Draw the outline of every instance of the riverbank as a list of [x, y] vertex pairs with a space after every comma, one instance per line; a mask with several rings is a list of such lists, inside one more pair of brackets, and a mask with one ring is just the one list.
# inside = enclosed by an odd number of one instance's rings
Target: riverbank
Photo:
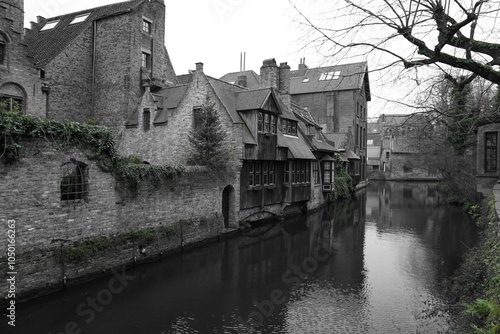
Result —
[[482, 229], [477, 245], [470, 250], [453, 280], [451, 291], [455, 299], [454, 307], [458, 326], [457, 331], [465, 333], [498, 333], [500, 329], [500, 262], [499, 215], [500, 187], [497, 186], [492, 196], [484, 200], [482, 204], [482, 212], [475, 222]]

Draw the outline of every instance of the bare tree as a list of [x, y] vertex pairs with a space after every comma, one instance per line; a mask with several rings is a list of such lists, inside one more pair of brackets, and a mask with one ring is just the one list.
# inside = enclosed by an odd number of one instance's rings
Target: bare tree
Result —
[[[500, 84], [500, 44], [495, 42], [500, 40], [497, 20], [500, 9], [500, 2], [487, 0], [342, 0], [329, 1], [324, 5], [331, 5], [331, 10], [324, 9], [323, 12], [305, 11], [296, 0], [288, 0], [299, 13], [301, 23], [310, 28], [308, 37], [310, 42], [328, 48], [328, 55], [332, 57], [361, 56], [380, 52], [386, 55], [388, 60], [383, 67], [387, 68], [399, 63], [407, 69], [431, 65], [435, 68], [449, 73], [452, 68], [465, 70], [457, 84], [462, 85], [470, 83], [477, 75], [495, 84]], [[320, 0], [311, 0], [315, 4]]]

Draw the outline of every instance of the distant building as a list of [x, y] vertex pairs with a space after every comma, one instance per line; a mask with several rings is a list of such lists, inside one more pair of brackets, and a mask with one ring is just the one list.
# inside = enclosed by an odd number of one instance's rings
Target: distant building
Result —
[[500, 147], [500, 123], [490, 123], [490, 124], [479, 125], [477, 132], [477, 190], [485, 195], [489, 194], [500, 177], [500, 157], [499, 153]]
[[368, 122], [367, 141], [367, 169], [368, 173], [375, 171], [384, 171], [385, 165], [381, 166], [381, 157], [382, 139], [378, 125], [378, 123]]

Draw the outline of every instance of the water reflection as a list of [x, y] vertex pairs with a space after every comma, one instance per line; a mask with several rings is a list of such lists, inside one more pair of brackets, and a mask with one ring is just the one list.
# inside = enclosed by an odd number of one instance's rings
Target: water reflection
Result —
[[[201, 249], [128, 270], [126, 274], [134, 277], [125, 288], [90, 317], [88, 301], [104, 297], [103, 290], [109, 288], [110, 277], [19, 306], [17, 333], [64, 333], [70, 320], [84, 333], [306, 333], [434, 333], [447, 328], [448, 314], [436, 312], [445, 301], [440, 289], [440, 282], [451, 274], [466, 247], [474, 242], [474, 234], [460, 210], [447, 206], [436, 193], [435, 186], [431, 184], [374, 183], [354, 200], [341, 202], [315, 213], [247, 231], [237, 238], [214, 244]], [[3, 322], [0, 331], [9, 333]]]

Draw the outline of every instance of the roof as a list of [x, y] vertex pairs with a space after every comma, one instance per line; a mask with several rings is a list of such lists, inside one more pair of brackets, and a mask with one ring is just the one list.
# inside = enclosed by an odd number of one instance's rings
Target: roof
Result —
[[163, 105], [163, 109], [159, 112], [157, 114], [154, 120], [153, 124], [163, 124], [167, 122], [169, 111], [176, 109], [184, 97], [188, 88], [188, 85], [182, 85], [180, 86], [176, 86], [162, 89], [154, 94], [160, 96], [164, 98]]
[[352, 151], [348, 151], [347, 154], [346, 153], [348, 159], [353, 160], [361, 160], [361, 158], [356, 154]]
[[[303, 76], [299, 75], [300, 71], [291, 71], [291, 83], [290, 90], [292, 95], [309, 93], [335, 91], [352, 90], [362, 89], [365, 85], [367, 100], [371, 99], [368, 76], [367, 62], [359, 62], [350, 64], [313, 68], [308, 68]], [[334, 73], [338, 74], [323, 80], [326, 73]]]
[[[34, 57], [35, 66], [38, 68], [43, 68], [73, 41], [83, 31], [92, 25], [94, 21], [105, 17], [122, 14], [131, 11], [146, 0], [131, 0], [123, 2], [94, 8], [68, 14], [58, 16], [43, 20], [34, 26], [26, 36], [26, 43], [28, 46], [29, 54]], [[89, 14], [89, 17], [84, 21], [80, 23], [70, 24], [74, 18], [83, 14]], [[40, 31], [47, 22], [55, 21], [59, 20], [58, 24], [50, 30]]]
[[300, 132], [296, 133], [299, 135], [296, 137], [294, 136], [284, 135], [279, 128], [278, 133], [278, 147], [287, 147], [288, 149], [289, 157], [287, 158], [302, 159], [315, 160], [316, 158], [312, 152], [310, 147], [308, 146], [306, 141]]
[[247, 70], [249, 71], [243, 71], [228, 73], [219, 79], [222, 80], [231, 84], [237, 84], [238, 82], [238, 77], [244, 75], [246, 76], [247, 80], [247, 87], [250, 89], [256, 89], [260, 88], [261, 80], [260, 82], [260, 77], [257, 73], [252, 70]]
[[271, 89], [267, 88], [262, 89], [241, 91], [237, 95], [237, 110], [240, 111], [250, 110], [261, 109], [271, 94]]
[[183, 84], [187, 84], [191, 83], [193, 75], [190, 72], [189, 74], [179, 75], [177, 77], [178, 82], [182, 85]]
[[237, 111], [236, 94], [244, 89], [231, 85], [223, 81], [207, 76], [207, 79], [229, 114], [231, 118], [234, 123], [244, 123]]

